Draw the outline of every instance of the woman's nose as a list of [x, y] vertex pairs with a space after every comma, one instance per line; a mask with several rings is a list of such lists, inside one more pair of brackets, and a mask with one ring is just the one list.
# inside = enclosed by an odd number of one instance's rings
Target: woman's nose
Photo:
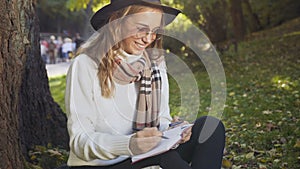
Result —
[[151, 43], [153, 41], [152, 36], [154, 36], [150, 33], [147, 34], [147, 35], [142, 38], [143, 42], [147, 43]]

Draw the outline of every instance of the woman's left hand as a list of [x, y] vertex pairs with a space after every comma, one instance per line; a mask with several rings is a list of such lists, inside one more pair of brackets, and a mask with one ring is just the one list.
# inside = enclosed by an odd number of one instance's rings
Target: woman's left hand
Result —
[[189, 141], [192, 133], [191, 130], [192, 132], [192, 126], [191, 126], [187, 128], [186, 128], [181, 135], [181, 141], [180, 139], [179, 144], [185, 143], [185, 142]]

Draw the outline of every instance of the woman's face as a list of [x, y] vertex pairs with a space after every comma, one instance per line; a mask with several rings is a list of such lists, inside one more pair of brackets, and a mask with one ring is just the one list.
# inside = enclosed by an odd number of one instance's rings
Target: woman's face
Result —
[[145, 8], [142, 12], [132, 15], [126, 18], [124, 25], [124, 28], [122, 28], [122, 32], [125, 38], [125, 39], [122, 40], [122, 49], [129, 54], [138, 55], [142, 54], [145, 49], [156, 39], [156, 36], [154, 32], [161, 30], [161, 28], [162, 12], [159, 10], [151, 8]]

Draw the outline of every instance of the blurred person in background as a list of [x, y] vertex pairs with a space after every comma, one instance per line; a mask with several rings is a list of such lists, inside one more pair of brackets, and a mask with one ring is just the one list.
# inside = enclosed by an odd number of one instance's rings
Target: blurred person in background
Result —
[[84, 41], [81, 37], [79, 33], [76, 33], [75, 40], [74, 40], [76, 48], [76, 50], [79, 48]]
[[50, 41], [48, 45], [48, 49], [49, 61], [50, 64], [55, 64], [56, 62], [56, 45], [55, 36], [53, 35], [50, 36]]
[[56, 46], [57, 54], [57, 58], [58, 62], [61, 62], [63, 60], [63, 56], [62, 51], [63, 40], [61, 36], [58, 36], [57, 39]]
[[40, 48], [41, 56], [45, 64], [47, 64], [48, 60], [47, 51], [48, 50], [47, 47], [47, 42], [44, 40], [40, 40]]
[[62, 61], [64, 62], [68, 61], [71, 56], [72, 56], [75, 49], [74, 46], [75, 46], [71, 38], [66, 38], [65, 37], [64, 42], [62, 45], [62, 53], [63, 57]]

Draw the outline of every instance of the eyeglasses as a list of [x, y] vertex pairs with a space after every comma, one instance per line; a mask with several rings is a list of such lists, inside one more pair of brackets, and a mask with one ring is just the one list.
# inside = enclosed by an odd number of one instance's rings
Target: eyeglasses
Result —
[[164, 30], [160, 28], [157, 28], [153, 30], [149, 30], [151, 29], [145, 27], [143, 28], [138, 28], [137, 26], [137, 31], [135, 37], [138, 38], [142, 38], [146, 37], [150, 35], [150, 39], [153, 40], [157, 40], [161, 39], [164, 32]]

